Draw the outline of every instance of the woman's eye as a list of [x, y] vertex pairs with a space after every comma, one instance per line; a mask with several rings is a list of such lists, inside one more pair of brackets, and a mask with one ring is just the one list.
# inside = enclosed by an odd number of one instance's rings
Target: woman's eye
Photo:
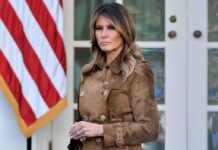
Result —
[[108, 26], [108, 29], [113, 30], [114, 30], [116, 29], [112, 26]]
[[95, 27], [95, 30], [102, 30], [102, 27]]

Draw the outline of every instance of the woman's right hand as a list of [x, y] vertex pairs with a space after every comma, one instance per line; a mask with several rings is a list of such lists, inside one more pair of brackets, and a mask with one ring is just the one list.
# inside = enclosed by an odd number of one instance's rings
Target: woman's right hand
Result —
[[81, 122], [77, 122], [73, 124], [72, 125], [70, 129], [69, 134], [70, 138], [78, 140], [83, 138], [86, 137], [92, 137], [103, 136], [103, 125], [99, 124], [92, 123], [84, 121], [79, 121]]

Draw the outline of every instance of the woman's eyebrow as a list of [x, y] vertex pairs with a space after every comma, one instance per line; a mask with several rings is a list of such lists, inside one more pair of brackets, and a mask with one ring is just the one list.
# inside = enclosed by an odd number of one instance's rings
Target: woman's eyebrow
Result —
[[96, 24], [95, 27], [102, 27], [102, 25], [100, 25]]
[[[112, 24], [108, 24], [105, 26], [115, 26]], [[104, 26], [100, 24], [99, 24], [94, 25], [97, 26]]]
[[108, 27], [114, 27], [114, 25], [110, 24], [108, 25], [106, 26]]

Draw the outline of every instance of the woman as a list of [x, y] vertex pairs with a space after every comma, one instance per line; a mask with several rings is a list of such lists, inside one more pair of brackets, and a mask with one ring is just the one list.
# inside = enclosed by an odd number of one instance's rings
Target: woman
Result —
[[79, 116], [81, 121], [77, 122], [71, 126], [69, 133], [70, 137], [75, 140], [79, 140], [83, 141], [82, 150], [123, 149], [134, 150], [142, 150], [141, 143], [151, 141], [156, 139], [158, 135], [159, 124], [158, 121], [158, 113], [154, 95], [154, 89], [153, 74], [136, 45], [135, 40], [136, 37], [134, 23], [125, 7], [117, 3], [111, 3], [109, 4], [103, 4], [96, 9], [91, 19], [90, 25], [91, 43], [91, 48], [94, 58], [91, 62], [83, 67], [80, 87], [79, 108]]

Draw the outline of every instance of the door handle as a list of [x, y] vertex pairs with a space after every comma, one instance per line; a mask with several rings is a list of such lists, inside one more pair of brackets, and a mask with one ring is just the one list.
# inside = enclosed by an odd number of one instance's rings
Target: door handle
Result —
[[196, 38], [200, 38], [202, 36], [202, 32], [199, 30], [197, 30], [193, 32], [193, 36]]
[[168, 34], [169, 38], [175, 38], [177, 35], [176, 31], [169, 31]]

